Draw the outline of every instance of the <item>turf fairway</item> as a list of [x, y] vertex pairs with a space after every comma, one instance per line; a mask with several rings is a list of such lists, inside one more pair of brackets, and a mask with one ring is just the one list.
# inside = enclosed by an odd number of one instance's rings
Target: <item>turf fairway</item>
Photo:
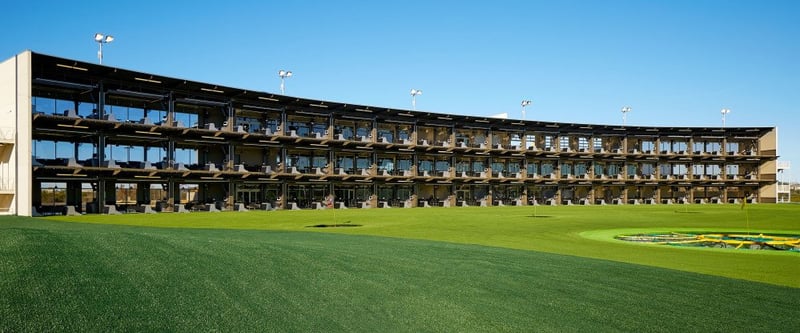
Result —
[[[736, 205], [686, 205], [628, 206], [556, 207], [470, 207], [462, 208], [339, 210], [316, 211], [312, 210], [271, 212], [166, 214], [144, 216], [135, 214], [114, 216], [92, 215], [54, 218], [61, 221], [184, 228], [219, 228], [325, 232], [421, 239], [539, 251], [619, 261], [763, 282], [800, 288], [800, 256], [796, 253], [782, 253], [763, 251], [734, 251], [723, 249], [693, 249], [635, 244], [613, 240], [615, 234], [641, 232], [697, 231], [768, 232], [800, 234], [800, 205], [749, 205], [746, 211]], [[336, 223], [363, 225], [355, 228], [307, 228], [311, 225]]]
[[[680, 213], [673, 208], [655, 207], [608, 210], [604, 207], [540, 207], [534, 219], [530, 208], [457, 209], [337, 211], [338, 222], [364, 225], [356, 228], [314, 229], [305, 226], [333, 221], [331, 212], [269, 212], [103, 216], [86, 216], [64, 219], [98, 224], [68, 223], [10, 217], [0, 219], [0, 331], [481, 331], [790, 331], [799, 326], [797, 273], [800, 256], [795, 253], [760, 253], [723, 250], [680, 249], [619, 243], [607, 239], [608, 230], [739, 228], [742, 223], [725, 220], [742, 214], [730, 205]], [[752, 224], [767, 222], [772, 230], [797, 232], [798, 207], [761, 206], [750, 210]], [[763, 264], [780, 277], [760, 283], [764, 274], [745, 274], [734, 279], [724, 277], [731, 262], [744, 271]], [[696, 263], [680, 264], [693, 256], [711, 268], [704, 274], [690, 272]], [[107, 223], [173, 227], [163, 228], [111, 225]], [[683, 270], [654, 267], [670, 265], [672, 261]]]

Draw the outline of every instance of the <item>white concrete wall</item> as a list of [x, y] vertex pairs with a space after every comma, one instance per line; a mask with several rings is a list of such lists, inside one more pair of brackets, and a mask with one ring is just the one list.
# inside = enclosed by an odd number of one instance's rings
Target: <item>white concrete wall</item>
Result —
[[3, 152], [0, 156], [0, 198], [0, 214], [30, 216], [32, 209], [32, 198], [31, 194], [32, 180], [31, 147], [32, 143], [31, 118], [31, 51], [26, 51], [14, 57], [0, 63], [0, 139], [3, 143]]
[[[760, 180], [769, 180], [774, 182], [761, 187], [759, 194], [760, 202], [775, 203], [777, 200], [778, 195], [777, 186], [777, 175], [778, 169], [776, 160], [763, 162], [759, 167], [758, 175]], [[776, 128], [764, 135], [758, 140], [759, 146], [759, 154], [777, 156], [778, 146], [778, 129]]]

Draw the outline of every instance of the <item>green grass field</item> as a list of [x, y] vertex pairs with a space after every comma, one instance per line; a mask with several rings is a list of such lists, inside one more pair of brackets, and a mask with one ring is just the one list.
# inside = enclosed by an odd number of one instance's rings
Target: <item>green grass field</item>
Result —
[[[800, 297], [800, 253], [742, 250], [682, 248], [626, 243], [612, 239], [618, 233], [645, 231], [740, 231], [800, 234], [800, 205], [751, 205], [748, 224], [738, 205], [706, 205], [702, 206], [537, 207], [521, 207], [341, 210], [334, 211], [295, 211], [58, 217], [42, 219], [8, 217], [0, 219], [0, 331], [493, 331], [794, 331], [800, 324], [798, 301]], [[359, 224], [361, 227], [309, 228], [310, 224]]]

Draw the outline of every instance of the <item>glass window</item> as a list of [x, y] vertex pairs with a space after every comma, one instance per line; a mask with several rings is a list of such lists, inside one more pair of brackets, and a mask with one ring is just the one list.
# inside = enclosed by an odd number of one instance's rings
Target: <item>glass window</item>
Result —
[[554, 164], [551, 162], [543, 162], [541, 166], [541, 171], [543, 175], [548, 175], [553, 173], [554, 169]]
[[377, 132], [379, 138], [383, 138], [389, 142], [394, 142], [394, 136], [393, 132], [389, 129], [385, 128], [379, 128]]
[[335, 127], [336, 134], [341, 134], [344, 140], [352, 140], [355, 134], [354, 130], [352, 126], [344, 125], [340, 125]]
[[276, 133], [278, 130], [279, 125], [280, 127], [280, 122], [278, 118], [270, 118], [266, 120], [266, 127], [270, 129], [271, 133]]
[[244, 117], [236, 117], [236, 125], [242, 126], [245, 131], [252, 133], [260, 132], [262, 127], [261, 123], [258, 118]]
[[467, 131], [461, 130], [457, 130], [455, 134], [456, 143], [459, 144], [463, 143], [463, 144], [468, 146], [471, 144], [469, 138], [469, 134]]
[[603, 139], [598, 137], [594, 138], [593, 139], [593, 149], [597, 151], [600, 151], [603, 147]]
[[700, 142], [696, 141], [693, 144], [693, 151], [696, 153], [704, 152], [704, 142]]
[[437, 160], [436, 163], [435, 168], [436, 166], [436, 171], [448, 171], [449, 169], [449, 161], [445, 160]]
[[458, 161], [455, 168], [455, 171], [459, 173], [464, 172], [470, 172], [470, 170], [469, 165], [470, 165], [469, 161], [463, 160], [459, 161]]
[[481, 133], [476, 133], [474, 137], [474, 144], [475, 146], [479, 146], [482, 144], [487, 144], [486, 140], [486, 136], [484, 133], [480, 132]]
[[538, 163], [528, 163], [527, 168], [527, 173], [529, 176], [532, 175], [539, 174], [539, 168]]
[[642, 141], [642, 151], [645, 152], [650, 152], [654, 151], [655, 147], [655, 145], [654, 141], [650, 141], [644, 140], [646, 141]]
[[420, 160], [419, 163], [419, 171], [433, 171], [433, 161], [427, 160]]
[[686, 151], [687, 149], [687, 143], [684, 141], [674, 141], [672, 145], [672, 151], [675, 152], [681, 153]]
[[379, 158], [378, 163], [378, 168], [381, 170], [385, 170], [388, 172], [393, 172], [394, 170], [394, 160], [391, 158]]
[[559, 144], [561, 149], [570, 148], [570, 138], [567, 136], [562, 136], [560, 137], [559, 138]]
[[316, 168], [324, 168], [327, 166], [328, 160], [327, 162], [327, 157], [323, 156], [314, 156], [313, 159], [313, 167]]
[[411, 159], [398, 159], [397, 162], [399, 170], [411, 170], [413, 163]]
[[325, 136], [327, 131], [328, 124], [326, 122], [322, 121], [315, 121], [310, 123], [311, 131], [310, 136], [316, 136], [317, 134], [321, 136]]
[[518, 148], [521, 147], [522, 143], [522, 141], [520, 135], [517, 133], [515, 133], [511, 135], [511, 146]]
[[720, 146], [722, 145], [718, 142], [708, 142], [706, 145], [706, 151], [709, 152], [715, 153], [720, 151]]
[[472, 162], [472, 170], [475, 174], [476, 173], [484, 172], [485, 169], [484, 162], [480, 160], [476, 160]]
[[[295, 131], [296, 136], [307, 137], [311, 136], [311, 129], [312, 123], [309, 123], [301, 121], [287, 121], [289, 131]], [[287, 132], [288, 135], [292, 132]]]
[[553, 136], [548, 135], [544, 137], [544, 147], [545, 149], [554, 148], [553, 144], [554, 139]]
[[399, 131], [398, 132], [398, 138], [401, 140], [409, 140], [410, 138], [410, 131], [408, 127], [401, 127]]
[[525, 149], [527, 149], [529, 150], [534, 148], [535, 146], [536, 140], [536, 136], [532, 134], [528, 134], [527, 136], [526, 134], [525, 145]]
[[496, 162], [496, 161], [491, 163], [491, 167], [493, 172], [502, 172], [505, 170], [505, 166], [503, 162]]
[[356, 167], [359, 169], [367, 169], [371, 168], [371, 163], [372, 165], [371, 159], [368, 157], [359, 156], [358, 158], [357, 156], [357, 163]]
[[367, 137], [367, 138], [371, 137], [371, 133], [372, 127], [370, 122], [360, 121], [362, 122], [358, 122], [355, 135], [356, 134], [357, 135], [359, 139], [363, 137]]
[[337, 158], [337, 167], [340, 168], [344, 169], [346, 171], [351, 170], [353, 167], [353, 158], [349, 156], [341, 156]]
[[693, 166], [693, 175], [703, 175], [704, 173], [704, 169], [705, 169], [704, 165], [700, 164], [696, 164], [694, 165]]
[[655, 165], [651, 163], [643, 163], [642, 166], [642, 174], [645, 175], [654, 175], [655, 173]]
[[638, 165], [636, 164], [628, 164], [627, 167], [627, 175], [637, 175], [638, 173]]
[[[300, 155], [296, 157], [294, 166], [301, 172], [306, 172], [309, 168], [311, 163], [310, 162], [310, 156]], [[291, 164], [290, 162], [290, 166], [292, 166]]]
[[727, 145], [727, 152], [732, 153], [737, 153], [739, 150], [739, 143], [737, 142], [729, 142], [725, 145]]
[[587, 150], [589, 149], [589, 138], [583, 137], [579, 137], [578, 142], [578, 149]]
[[561, 171], [561, 175], [564, 176], [571, 175], [573, 170], [572, 169], [572, 165], [568, 163], [561, 163], [560, 166]]
[[579, 176], [581, 176], [587, 174], [587, 165], [584, 163], [577, 163], [575, 166], [575, 174]]

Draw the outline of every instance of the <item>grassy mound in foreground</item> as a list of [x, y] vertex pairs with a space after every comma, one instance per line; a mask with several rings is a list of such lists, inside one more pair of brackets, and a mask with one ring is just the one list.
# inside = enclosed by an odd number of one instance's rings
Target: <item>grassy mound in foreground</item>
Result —
[[492, 247], [391, 238], [313, 233], [211, 229], [177, 229], [55, 223], [32, 219], [0, 218], [0, 331], [360, 331], [681, 331], [689, 327], [694, 331], [784, 331], [800, 323], [795, 311], [798, 289], [610, 261]]

